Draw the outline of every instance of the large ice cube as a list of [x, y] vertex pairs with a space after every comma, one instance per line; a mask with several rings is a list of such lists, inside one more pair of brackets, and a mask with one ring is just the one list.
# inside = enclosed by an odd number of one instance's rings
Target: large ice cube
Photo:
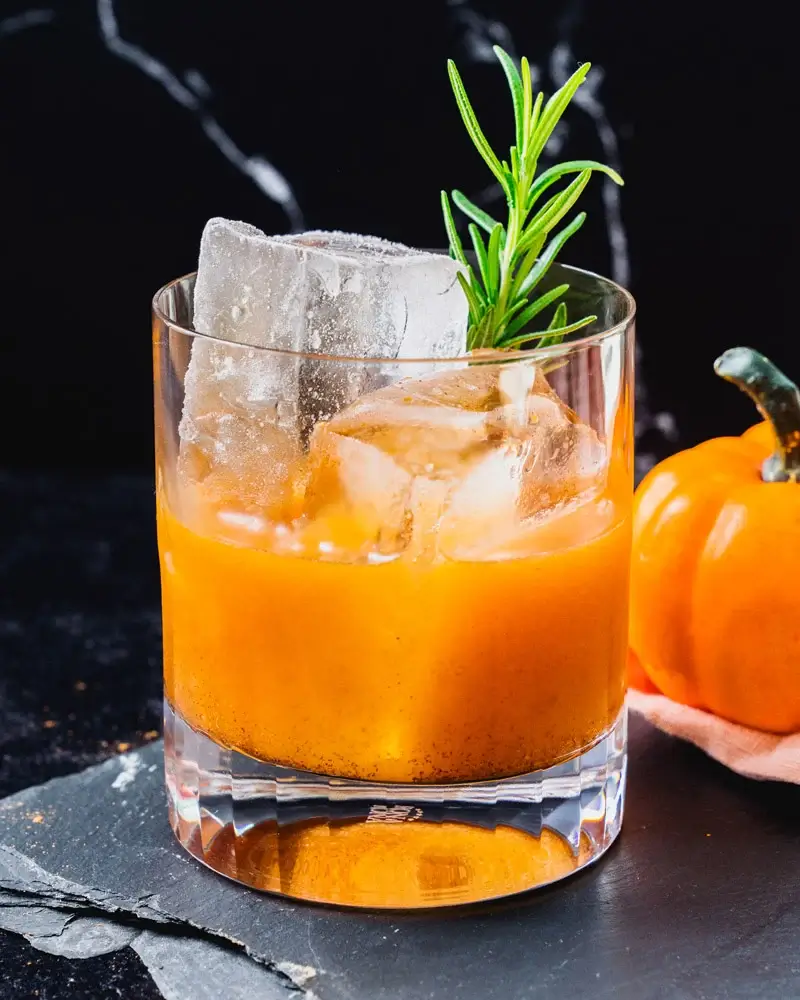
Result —
[[[253, 504], [271, 504], [286, 466], [320, 419], [328, 418], [359, 395], [369, 383], [369, 368], [332, 360], [308, 360], [258, 351], [258, 347], [341, 356], [386, 358], [445, 357], [464, 353], [468, 306], [456, 278], [458, 265], [446, 256], [426, 253], [372, 237], [320, 232], [272, 237], [245, 223], [212, 218], [204, 229], [195, 290], [194, 328], [216, 340], [195, 340], [185, 380], [184, 412], [180, 428], [182, 471], [196, 481], [214, 474], [224, 485], [245, 475]], [[376, 366], [372, 376], [388, 375], [390, 368]]]
[[211, 341], [196, 339], [184, 381], [184, 407], [180, 427], [179, 473], [182, 481], [201, 485], [210, 501], [229, 501], [241, 512], [260, 515], [283, 498], [289, 467], [300, 455], [295, 402], [282, 397], [282, 386], [296, 382], [299, 363], [293, 356], [272, 355], [267, 362], [253, 349], [232, 345], [224, 347]]
[[312, 438], [303, 509], [312, 522], [336, 509], [337, 523], [358, 523], [360, 544], [371, 539], [384, 550], [404, 551], [413, 557], [490, 552], [502, 546], [528, 520], [579, 498], [597, 494], [605, 475], [605, 449], [592, 429], [582, 424], [552, 391], [545, 377], [532, 361], [501, 365], [476, 365], [419, 379], [408, 379], [364, 396], [318, 428]]
[[212, 218], [203, 232], [195, 293], [195, 328], [212, 336], [242, 344], [356, 357], [399, 358], [456, 356], [464, 352], [468, 305], [456, 278], [459, 265], [445, 255], [431, 254], [374, 237], [336, 232], [317, 232], [269, 237], [249, 224]]

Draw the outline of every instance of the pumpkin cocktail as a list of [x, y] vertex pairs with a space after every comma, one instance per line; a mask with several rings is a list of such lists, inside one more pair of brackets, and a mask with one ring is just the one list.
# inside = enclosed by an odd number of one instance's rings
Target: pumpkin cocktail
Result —
[[[459, 249], [449, 258], [366, 237], [324, 232], [270, 238], [248, 225], [216, 219], [204, 231], [198, 275], [168, 285], [155, 298], [157, 494], [163, 601], [167, 780], [173, 829], [187, 849], [214, 869], [255, 887], [311, 900], [362, 906], [432, 906], [497, 897], [551, 882], [587, 864], [610, 846], [621, 823], [625, 768], [624, 682], [627, 644], [630, 531], [632, 300], [621, 288], [593, 275], [552, 264], [537, 278], [537, 310], [513, 305], [513, 283], [497, 271], [496, 299], [522, 318], [520, 325], [480, 317], [463, 277], [476, 278]], [[548, 333], [526, 333], [534, 315], [553, 302]], [[594, 314], [570, 325], [566, 312]]]
[[[184, 522], [161, 506], [167, 645], [165, 666], [167, 697], [186, 721], [224, 745], [288, 767], [357, 779], [391, 782], [479, 782], [545, 768], [586, 748], [612, 725], [622, 706], [627, 616], [628, 498], [592, 481], [587, 471], [599, 446], [588, 428], [569, 423], [554, 397], [528, 395], [528, 425], [503, 438], [501, 409], [459, 412], [436, 407], [437, 427], [402, 426], [405, 393], [446, 389], [450, 382], [475, 387], [478, 406], [491, 406], [499, 375], [517, 376], [513, 365], [449, 373], [375, 393], [316, 429], [310, 452], [286, 478], [287, 500], [256, 525], [225, 522], [225, 512], [238, 510], [238, 493], [205, 494], [201, 485], [185, 501]], [[569, 451], [563, 477], [544, 482], [524, 465], [541, 459], [541, 438], [552, 433], [566, 441], [542, 447]], [[441, 415], [454, 421], [467, 414], [478, 419], [443, 442]], [[552, 411], [564, 421], [556, 429], [546, 428], [536, 410]], [[436, 460], [439, 479], [421, 471]], [[381, 413], [379, 396], [393, 399]], [[369, 443], [384, 435], [381, 449]]]

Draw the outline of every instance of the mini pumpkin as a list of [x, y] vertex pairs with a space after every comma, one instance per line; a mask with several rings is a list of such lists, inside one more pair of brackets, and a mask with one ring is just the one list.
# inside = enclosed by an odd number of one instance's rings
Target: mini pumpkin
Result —
[[653, 684], [672, 700], [699, 707], [746, 726], [778, 733], [800, 731], [800, 390], [766, 358], [750, 348], [735, 348], [722, 355], [714, 365], [717, 373], [751, 395], [765, 420], [738, 437], [718, 437], [670, 457], [653, 469], [637, 488], [634, 502], [630, 641], [632, 652]]

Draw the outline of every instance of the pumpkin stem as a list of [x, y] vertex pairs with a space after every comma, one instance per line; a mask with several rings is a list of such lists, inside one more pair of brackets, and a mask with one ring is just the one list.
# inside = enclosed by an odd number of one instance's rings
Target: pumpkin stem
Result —
[[716, 373], [749, 395], [756, 405], [765, 420], [771, 424], [777, 440], [777, 451], [763, 462], [762, 477], [765, 482], [800, 482], [800, 390], [780, 369], [764, 356], [751, 348], [737, 347], [724, 352], [714, 363]]

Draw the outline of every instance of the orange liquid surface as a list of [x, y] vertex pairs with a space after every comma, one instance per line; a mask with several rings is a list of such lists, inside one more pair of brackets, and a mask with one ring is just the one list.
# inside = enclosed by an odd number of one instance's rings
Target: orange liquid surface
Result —
[[540, 769], [576, 754], [597, 740], [613, 723], [622, 706], [626, 663], [630, 532], [628, 505], [600, 498], [533, 528], [495, 559], [473, 561], [397, 559], [378, 564], [331, 561], [270, 551], [269, 539], [216, 531], [212, 514], [192, 519], [192, 528], [169, 511], [162, 495], [158, 503], [164, 626], [166, 697], [185, 720], [217, 741], [260, 759], [323, 774], [391, 782], [442, 782], [492, 779]]

